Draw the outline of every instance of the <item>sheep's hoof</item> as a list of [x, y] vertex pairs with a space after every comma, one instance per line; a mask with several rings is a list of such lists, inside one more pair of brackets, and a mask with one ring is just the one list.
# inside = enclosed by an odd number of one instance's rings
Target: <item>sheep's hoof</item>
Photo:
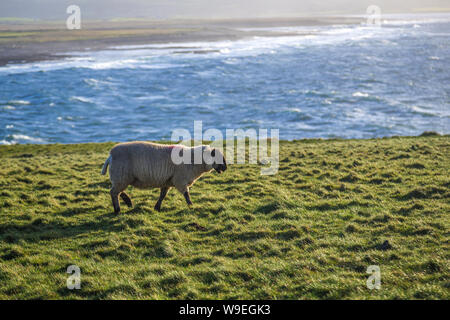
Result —
[[116, 210], [115, 208], [114, 213], [115, 214], [119, 214], [120, 213], [120, 209]]
[[161, 207], [157, 205], [155, 205], [154, 210], [158, 211], [159, 213], [161, 211]]

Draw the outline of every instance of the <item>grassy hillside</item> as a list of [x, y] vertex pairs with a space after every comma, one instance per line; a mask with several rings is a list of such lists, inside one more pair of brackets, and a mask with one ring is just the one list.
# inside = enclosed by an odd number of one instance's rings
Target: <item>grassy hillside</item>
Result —
[[[273, 176], [260, 176], [258, 165], [233, 165], [223, 174], [210, 173], [197, 182], [190, 191], [194, 205], [190, 210], [179, 193], [171, 189], [160, 213], [153, 210], [159, 190], [128, 190], [136, 207], [129, 209], [122, 203], [121, 215], [113, 214], [109, 194], [109, 178], [100, 175], [101, 167], [112, 144], [46, 145], [0, 146], [0, 299], [59, 298], [120, 299], [194, 299], [198, 298], [241, 299], [386, 299], [391, 298], [450, 299], [449, 240], [450, 136], [424, 136], [420, 137], [367, 140], [309, 140], [280, 143], [280, 172]], [[81, 268], [81, 290], [66, 289], [67, 267], [73, 263]], [[381, 269], [381, 290], [369, 290], [366, 286], [368, 265], [378, 265]]]

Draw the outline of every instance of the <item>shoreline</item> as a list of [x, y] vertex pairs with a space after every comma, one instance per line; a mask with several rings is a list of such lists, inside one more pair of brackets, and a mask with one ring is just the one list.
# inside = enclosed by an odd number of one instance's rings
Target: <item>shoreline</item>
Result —
[[[400, 136], [396, 135], [390, 136], [366, 138], [302, 138], [287, 140], [289, 139], [278, 139], [279, 143], [307, 143], [330, 142], [341, 142], [364, 141], [370, 141], [396, 139], [406, 139], [429, 138], [450, 138], [450, 133], [443, 133], [443, 134], [433, 131], [426, 131], [421, 134], [414, 136]], [[0, 143], [0, 149], [11, 148], [21, 146], [28, 147], [26, 146], [47, 147], [69, 146], [86, 145], [94, 145], [115, 144], [133, 141], [143, 141], [164, 144], [173, 144], [178, 142], [163, 139], [159, 140], [149, 139], [151, 140], [141, 140], [119, 141], [98, 141], [66, 143], [50, 142], [52, 143], [24, 143], [4, 144]], [[202, 141], [202, 143], [207, 144], [211, 143], [211, 141]], [[231, 140], [223, 140], [224, 144]], [[246, 143], [247, 145], [248, 138], [246, 138]], [[266, 140], [272, 140], [270, 137]]]
[[[298, 18], [214, 20], [165, 21], [161, 22], [149, 21], [83, 22], [81, 30], [66, 30], [64, 22], [59, 23], [49, 22], [45, 23], [9, 24], [0, 24], [0, 67], [8, 65], [44, 61], [58, 60], [72, 57], [71, 52], [99, 51], [119, 46], [195, 42], [210, 42], [242, 39], [256, 37], [298, 36], [303, 34], [297, 33], [267, 31], [262, 28], [285, 27], [305, 27], [359, 24], [364, 20], [360, 17], [322, 17], [318, 18]], [[305, 36], [312, 33], [305, 31]]]

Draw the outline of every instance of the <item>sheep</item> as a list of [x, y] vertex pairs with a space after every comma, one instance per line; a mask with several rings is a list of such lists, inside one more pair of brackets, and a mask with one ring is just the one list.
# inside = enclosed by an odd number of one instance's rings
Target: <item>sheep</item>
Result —
[[[164, 145], [148, 142], [137, 142], [119, 143], [111, 149], [110, 153], [103, 166], [101, 174], [105, 176], [108, 166], [111, 184], [110, 193], [115, 214], [120, 212], [119, 195], [128, 207], [132, 207], [132, 202], [129, 196], [125, 193], [125, 189], [130, 185], [141, 189], [160, 188], [160, 196], [154, 207], [156, 211], [160, 212], [162, 202], [171, 188], [175, 187], [184, 197], [188, 205], [192, 205], [188, 188], [205, 173], [213, 169], [220, 173], [227, 169], [227, 164], [222, 152], [218, 149], [204, 145], [193, 147], [187, 147], [180, 145]], [[200, 153], [200, 161], [198, 157]]]

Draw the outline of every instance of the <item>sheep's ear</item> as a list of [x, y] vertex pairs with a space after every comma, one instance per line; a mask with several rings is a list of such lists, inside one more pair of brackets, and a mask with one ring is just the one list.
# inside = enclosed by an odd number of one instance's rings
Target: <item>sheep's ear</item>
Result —
[[214, 157], [215, 157], [215, 148], [214, 148], [211, 153], [211, 156]]

